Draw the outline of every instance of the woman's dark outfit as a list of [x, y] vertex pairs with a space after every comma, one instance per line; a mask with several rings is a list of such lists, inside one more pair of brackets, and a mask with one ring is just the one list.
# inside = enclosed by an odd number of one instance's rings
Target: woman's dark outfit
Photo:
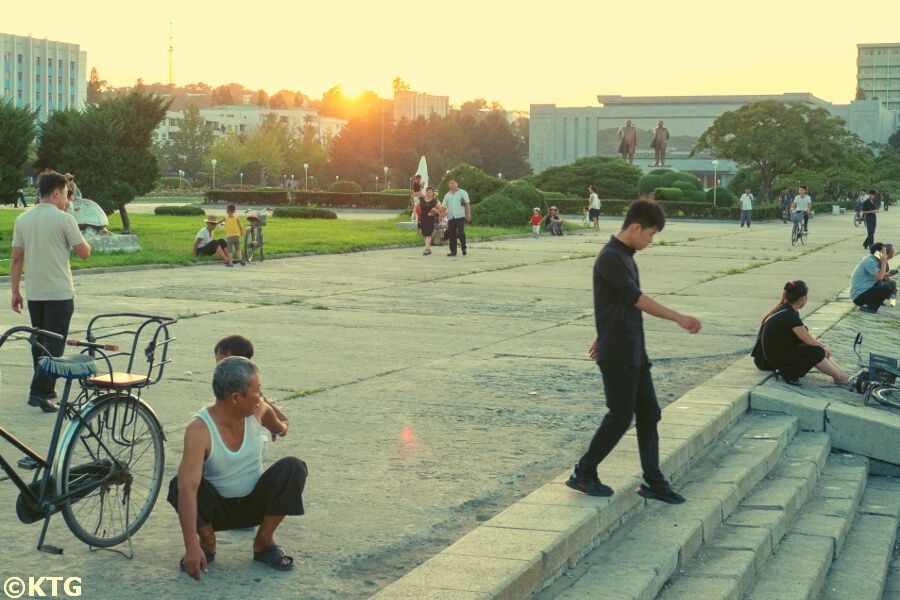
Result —
[[420, 198], [419, 203], [420, 212], [419, 227], [423, 236], [431, 236], [433, 233], [435, 225], [435, 217], [433, 214], [429, 214], [432, 209], [436, 208], [437, 204], [437, 200], [435, 199], [429, 200]]
[[785, 379], [794, 380], [802, 378], [817, 364], [825, 359], [825, 350], [819, 346], [811, 346], [801, 341], [794, 332], [792, 328], [804, 325], [797, 310], [789, 305], [782, 305], [761, 326], [756, 347], [753, 352], [755, 365], [762, 371], [779, 371]]

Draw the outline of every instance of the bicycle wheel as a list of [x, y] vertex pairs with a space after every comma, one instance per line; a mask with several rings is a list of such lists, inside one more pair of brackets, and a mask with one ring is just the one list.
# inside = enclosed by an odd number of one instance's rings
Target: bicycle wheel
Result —
[[890, 385], [876, 387], [872, 390], [871, 395], [880, 404], [894, 408], [900, 409], [900, 388]]
[[791, 242], [792, 246], [797, 244], [798, 238], [799, 230], [796, 224], [793, 225], [791, 236]]
[[808, 237], [808, 232], [809, 231], [804, 228], [799, 232], [799, 237], [801, 245], [805, 245], [807, 241]]
[[118, 396], [112, 394], [101, 399], [83, 418], [72, 422], [73, 431], [63, 451], [59, 482], [60, 495], [75, 494], [63, 502], [62, 514], [69, 528], [78, 539], [93, 547], [109, 547], [122, 543], [138, 531], [151, 513], [161, 488], [164, 465], [163, 435], [156, 419], [147, 406], [133, 396]]
[[258, 235], [258, 252], [259, 262], [264, 262], [264, 242], [262, 229], [260, 228]]
[[253, 262], [256, 254], [254, 230], [253, 228], [249, 228], [245, 233], [244, 238], [244, 259], [248, 264]]

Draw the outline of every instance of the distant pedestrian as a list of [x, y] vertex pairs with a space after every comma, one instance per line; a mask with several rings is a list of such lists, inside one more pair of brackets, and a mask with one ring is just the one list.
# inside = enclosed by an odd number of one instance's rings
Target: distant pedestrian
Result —
[[564, 236], [563, 221], [556, 206], [551, 206], [548, 211], [548, 214], [544, 221], [545, 228], [550, 232], [551, 236]]
[[780, 195], [780, 201], [782, 217], [783, 223], [787, 223], [789, 219], [789, 215], [790, 209], [792, 202], [792, 197], [790, 189], [786, 187], [782, 191]]
[[434, 233], [436, 222], [440, 218], [441, 212], [441, 204], [435, 197], [435, 192], [433, 187], [430, 186], [426, 188], [424, 197], [420, 198], [418, 203], [419, 211], [421, 216], [418, 223], [418, 229], [424, 240], [424, 248], [423, 255], [428, 255], [432, 254], [432, 237]]
[[752, 206], [754, 198], [749, 188], [747, 188], [740, 198], [741, 210], [741, 214], [740, 227], [743, 228], [745, 224], [749, 229], [751, 225]]
[[457, 246], [460, 246], [463, 257], [467, 255], [467, 245], [465, 231], [465, 226], [467, 222], [471, 223], [471, 203], [467, 192], [459, 187], [457, 181], [452, 180], [448, 181], [449, 190], [445, 195], [442, 202], [442, 207], [448, 219], [449, 256], [457, 256]]
[[863, 243], [863, 247], [867, 249], [874, 243], [874, 239], [877, 223], [878, 204], [877, 203], [875, 190], [870, 190], [866, 198], [861, 207], [861, 213], [865, 221], [867, 232], [867, 236]]
[[595, 186], [591, 184], [588, 188], [589, 198], [589, 202], [588, 206], [589, 212], [589, 219], [594, 229], [599, 230], [599, 219], [601, 206], [601, 202]]
[[16, 198], [14, 203], [14, 207], [18, 207], [21, 201], [22, 206], [26, 208], [28, 207], [26, 196], [23, 189], [19, 189], [17, 192]]
[[593, 272], [594, 315], [597, 335], [589, 349], [589, 355], [600, 367], [608, 410], [587, 451], [577, 464], [566, 486], [592, 496], [611, 496], [614, 490], [601, 482], [596, 468], [615, 447], [636, 417], [637, 441], [645, 483], [638, 492], [641, 496], [675, 504], [685, 502], [684, 498], [674, 491], [660, 470], [658, 423], [661, 415], [650, 371], [651, 364], [646, 352], [642, 313], [676, 322], [679, 326], [693, 334], [700, 332], [701, 324], [696, 318], [681, 314], [662, 305], [642, 292], [634, 254], [648, 246], [656, 233], [665, 227], [665, 215], [660, 205], [639, 199], [630, 206], [620, 231], [610, 239], [595, 261]]
[[[73, 216], [65, 212], [68, 186], [64, 176], [54, 172], [46, 172], [41, 176], [38, 186], [41, 202], [16, 218], [14, 227], [10, 273], [12, 295], [11, 308], [21, 314], [24, 302], [19, 288], [23, 272], [27, 275], [26, 287], [27, 305], [32, 327], [67, 336], [74, 307], [74, 286], [69, 261], [72, 250], [81, 260], [90, 257], [91, 248], [84, 238]], [[57, 411], [55, 386], [56, 378], [43, 372], [39, 366], [42, 350], [32, 346], [34, 375], [31, 383], [28, 404], [49, 413]], [[65, 346], [63, 340], [39, 338], [39, 342], [54, 356], [62, 356]]]
[[534, 237], [536, 238], [540, 237], [541, 229], [541, 224], [543, 220], [540, 209], [541, 208], [533, 208], [533, 213], [531, 217], [530, 222], [532, 226], [532, 232]]

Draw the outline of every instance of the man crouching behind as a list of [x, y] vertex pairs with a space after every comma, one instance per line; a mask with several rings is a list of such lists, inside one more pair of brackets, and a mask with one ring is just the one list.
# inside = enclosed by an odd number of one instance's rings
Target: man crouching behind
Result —
[[197, 581], [216, 556], [216, 531], [259, 526], [253, 545], [253, 558], [275, 569], [285, 571], [293, 569], [293, 560], [274, 541], [274, 532], [286, 515], [304, 515], [302, 496], [308, 472], [306, 463], [290, 456], [280, 459], [263, 472], [261, 453], [263, 427], [272, 434], [284, 436], [289, 428], [262, 399], [258, 367], [248, 359], [231, 356], [218, 363], [212, 376], [216, 402], [197, 412], [185, 431], [184, 452], [177, 476], [170, 483], [168, 501], [177, 509], [186, 549], [180, 567]]

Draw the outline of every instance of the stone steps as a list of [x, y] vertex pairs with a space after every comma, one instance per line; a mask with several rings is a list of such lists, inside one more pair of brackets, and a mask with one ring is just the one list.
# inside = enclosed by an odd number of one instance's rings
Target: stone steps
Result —
[[[614, 598], [647, 599], [654, 598], [668, 579], [687, 564], [703, 544], [710, 542], [723, 523], [734, 515], [742, 499], [761, 482], [779, 462], [786, 451], [792, 456], [811, 457], [823, 464], [828, 451], [827, 437], [808, 434], [791, 446], [797, 427], [796, 418], [780, 415], [747, 414], [722, 436], [701, 460], [681, 478], [677, 485], [689, 499], [687, 504], [676, 506], [653, 502], [637, 513], [583, 559], [577, 567], [536, 597], [543, 599], [574, 600], [592, 598]], [[801, 505], [802, 500], [789, 503], [794, 511]], [[818, 463], [812, 462], [811, 473], [818, 474]], [[812, 486], [797, 486], [797, 494]]]

